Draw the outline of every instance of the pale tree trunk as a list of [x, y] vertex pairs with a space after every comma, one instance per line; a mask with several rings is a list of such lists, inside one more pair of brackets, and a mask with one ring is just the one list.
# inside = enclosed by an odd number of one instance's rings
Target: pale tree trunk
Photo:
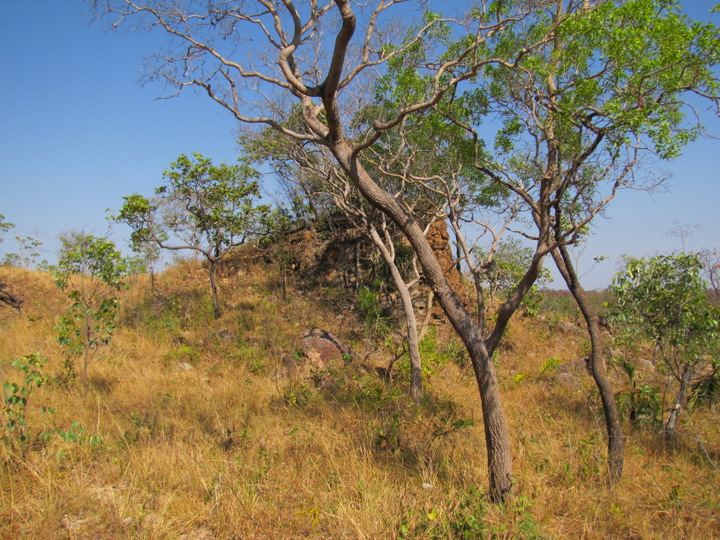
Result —
[[680, 411], [685, 404], [687, 391], [693, 376], [693, 370], [691, 366], [687, 365], [684, 369], [680, 382], [680, 386], [676, 398], [675, 404], [671, 410], [670, 414], [664, 428], [663, 434], [666, 442], [674, 442], [676, 426]]
[[392, 255], [375, 228], [371, 226], [369, 234], [373, 242], [382, 255], [391, 272], [392, 277], [401, 299], [405, 315], [407, 334], [407, 339], [411, 370], [410, 395], [415, 402], [419, 403], [422, 397], [422, 374], [416, 316], [414, 310], [411, 293], [396, 264]]
[[431, 247], [417, 221], [407, 214], [392, 196], [377, 185], [354, 156], [348, 143], [343, 138], [330, 146], [333, 155], [367, 200], [391, 219], [402, 231], [412, 246], [425, 275], [449, 321], [463, 341], [470, 355], [482, 401], [488, 465], [490, 498], [495, 502], [502, 502], [510, 495], [512, 488], [512, 456], [508, 428], [490, 355], [480, 332], [454, 291], [450, 287]]
[[217, 320], [221, 315], [221, 310], [218, 298], [216, 282], [216, 272], [217, 260], [209, 260], [209, 277], [214, 316]]
[[431, 321], [434, 295], [434, 293], [431, 288], [428, 292], [426, 302], [425, 314], [419, 330], [419, 341], [422, 341], [429, 326]]
[[552, 256], [561, 275], [565, 281], [583, 316], [590, 339], [591, 349], [589, 360], [589, 365], [592, 376], [600, 395], [604, 413], [608, 440], [608, 469], [610, 483], [616, 483], [622, 478], [624, 459], [624, 437], [621, 423], [612, 387], [607, 377], [606, 368], [601, 355], [601, 348], [597, 320], [590, 307], [584, 290], [580, 284], [578, 277], [566, 246], [562, 245], [552, 251]]

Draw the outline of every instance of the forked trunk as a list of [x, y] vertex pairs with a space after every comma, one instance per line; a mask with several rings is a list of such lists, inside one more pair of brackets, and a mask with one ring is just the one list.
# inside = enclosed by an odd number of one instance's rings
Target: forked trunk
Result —
[[346, 141], [336, 141], [331, 150], [353, 182], [367, 200], [391, 219], [400, 229], [413, 247], [426, 279], [448, 319], [465, 344], [472, 360], [481, 397], [487, 450], [490, 498], [495, 502], [503, 502], [512, 491], [512, 457], [507, 424], [501, 403], [498, 386], [488, 352], [482, 337], [481, 331], [449, 285], [437, 258], [417, 221], [403, 209], [394, 198], [374, 181], [358, 161]]
[[612, 387], [607, 377], [605, 366], [601, 356], [597, 321], [592, 312], [583, 289], [579, 282], [572, 262], [565, 246], [561, 246], [552, 252], [552, 256], [560, 273], [565, 281], [583, 316], [590, 339], [591, 349], [589, 359], [589, 365], [592, 376], [601, 398], [605, 418], [608, 441], [608, 468], [610, 484], [618, 482], [622, 476], [624, 460], [624, 437], [621, 423]]

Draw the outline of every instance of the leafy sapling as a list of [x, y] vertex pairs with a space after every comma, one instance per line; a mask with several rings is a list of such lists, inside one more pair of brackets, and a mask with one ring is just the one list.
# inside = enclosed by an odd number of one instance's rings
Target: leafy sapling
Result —
[[3, 398], [2, 402], [4, 418], [4, 432], [2, 437], [7, 445], [12, 448], [23, 447], [29, 438], [26, 416], [29, 398], [35, 388], [39, 388], [45, 383], [45, 378], [42, 372], [42, 367], [48, 360], [37, 352], [14, 360], [11, 365], [17, 370], [23, 372], [23, 380], [19, 382], [4, 381], [2, 388]]
[[615, 276], [611, 289], [616, 299], [609, 318], [616, 331], [614, 339], [624, 341], [648, 340], [654, 347], [662, 370], [674, 380], [675, 398], [670, 408], [664, 429], [665, 439], [672, 440], [675, 434], [678, 417], [682, 409], [686, 408], [693, 384], [698, 382], [705, 372], [716, 372], [718, 368], [718, 354], [720, 350], [720, 310], [709, 302], [706, 284], [701, 276], [702, 265], [696, 254], [679, 254], [652, 257], [647, 259], [628, 259], [624, 271]]
[[56, 286], [67, 294], [72, 303], [70, 307], [61, 317], [56, 327], [59, 342], [66, 354], [66, 374], [70, 379], [76, 374], [75, 364], [76, 358], [82, 358], [82, 374], [86, 384], [88, 377], [88, 366], [95, 357], [98, 349], [109, 343], [115, 330], [119, 304], [117, 292], [124, 287], [124, 279], [127, 273], [126, 261], [110, 240], [83, 233], [72, 233], [61, 238], [62, 245], [55, 274]]

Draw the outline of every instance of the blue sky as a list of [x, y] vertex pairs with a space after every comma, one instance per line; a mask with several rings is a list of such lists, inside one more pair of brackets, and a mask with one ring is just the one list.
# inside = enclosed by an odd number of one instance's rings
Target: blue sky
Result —
[[[181, 153], [198, 151], [218, 161], [235, 161], [238, 152], [234, 141], [238, 127], [229, 114], [203, 96], [189, 92], [176, 99], [158, 100], [167, 91], [160, 85], [139, 85], [144, 58], [158, 49], [163, 37], [141, 33], [108, 31], [105, 22], [93, 22], [85, 1], [63, 0], [4, 0], [0, 28], [0, 213], [17, 226], [15, 233], [34, 236], [45, 242], [44, 258], [53, 259], [58, 233], [79, 229], [98, 234], [106, 233], [105, 209], [117, 209], [123, 195], [135, 192], [149, 193], [160, 182], [162, 170]], [[686, 242], [686, 249], [720, 248], [720, 191], [717, 184], [720, 167], [720, 140], [704, 139], [689, 146], [682, 158], [662, 165], [672, 176], [664, 193], [623, 193], [597, 225], [579, 259], [581, 270], [589, 270], [593, 256], [606, 255], [610, 258], [584, 277], [587, 288], [606, 287], [623, 254], [642, 256], [681, 249], [681, 241], [666, 234], [679, 225], [696, 226]], [[691, 16], [705, 19], [715, 0], [688, 0], [684, 3]], [[720, 122], [711, 118], [705, 123], [713, 134], [720, 137]], [[112, 237], [122, 243], [128, 232], [116, 227]], [[15, 248], [10, 237], [0, 247], [0, 255]]]

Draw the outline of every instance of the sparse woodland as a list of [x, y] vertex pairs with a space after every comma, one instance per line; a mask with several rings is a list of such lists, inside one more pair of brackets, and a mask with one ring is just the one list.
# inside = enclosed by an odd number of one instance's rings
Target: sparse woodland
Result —
[[[90, 4], [103, 25], [164, 35], [168, 48], [148, 63], [148, 76], [164, 80], [174, 92], [199, 91], [239, 122], [238, 163], [216, 163], [201, 154], [181, 155], [141, 193], [127, 193], [108, 214], [109, 222], [127, 235], [132, 255], [123, 255], [111, 240], [79, 232], [63, 235], [56, 263], [38, 260], [39, 241], [17, 235], [18, 252], [5, 254], [0, 271], [0, 537], [58, 538], [720, 538], [720, 306], [717, 249], [627, 259], [606, 291], [585, 291], [576, 258], [598, 219], [625, 189], [654, 191], [665, 179], [646, 164], [677, 158], [689, 142], [704, 137], [703, 118], [718, 114], [720, 37], [716, 24], [690, 20], [677, 2], [661, 0], [511, 0], [447, 5], [399, 0], [304, 2], [280, 0], [186, 2], [97, 0]], [[0, 241], [15, 228], [0, 214]], [[561, 278], [547, 290], [551, 266]]]

